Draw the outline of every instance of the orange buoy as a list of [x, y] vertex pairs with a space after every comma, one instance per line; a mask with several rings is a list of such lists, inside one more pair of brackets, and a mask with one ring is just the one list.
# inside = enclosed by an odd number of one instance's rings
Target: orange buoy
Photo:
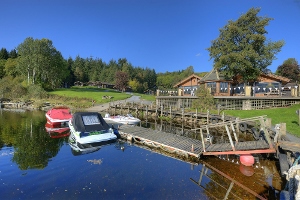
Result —
[[246, 166], [252, 166], [254, 163], [254, 157], [250, 154], [246, 154], [244, 155], [240, 155], [240, 160], [241, 164], [242, 164]]

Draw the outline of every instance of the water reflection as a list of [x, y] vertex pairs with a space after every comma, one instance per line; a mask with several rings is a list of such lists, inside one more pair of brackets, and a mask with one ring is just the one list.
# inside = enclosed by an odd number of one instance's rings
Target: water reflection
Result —
[[67, 127], [54, 127], [50, 125], [52, 124], [46, 123], [45, 125], [45, 129], [47, 133], [48, 133], [51, 138], [61, 138], [66, 137], [70, 135], [70, 129], [67, 125]]
[[54, 140], [45, 133], [47, 133], [44, 128], [45, 122], [45, 116], [44, 112], [34, 111], [36, 112], [10, 112], [2, 111], [1, 114], [0, 126], [1, 140], [1, 147], [8, 146], [14, 146], [14, 152], [12, 161], [16, 163], [21, 170], [34, 169], [42, 169], [47, 166], [50, 159], [56, 156], [59, 151], [65, 140]]
[[[180, 199], [184, 197], [188, 199], [222, 199], [226, 197], [230, 199], [256, 199], [261, 197], [267, 199], [278, 199], [278, 193], [282, 188], [283, 183], [277, 168], [277, 161], [263, 158], [257, 159], [253, 168], [244, 168], [239, 163], [238, 158], [228, 157], [203, 157], [200, 161], [190, 160], [184, 160], [171, 154], [167, 154], [159, 149], [154, 149], [121, 140], [108, 146], [93, 144], [89, 146], [78, 146], [75, 141], [70, 141], [68, 135], [64, 136], [60, 133], [53, 130], [46, 130], [46, 124], [45, 113], [39, 111], [19, 113], [0, 111], [0, 150], [1, 162], [0, 167], [1, 184], [9, 182], [10, 186], [0, 190], [0, 194], [5, 194], [8, 199], [14, 192], [14, 184], [18, 184], [20, 173], [24, 177], [18, 187], [34, 187], [31, 174], [36, 173], [45, 179], [39, 183], [44, 186], [49, 199], [59, 198], [65, 191], [64, 185], [69, 185], [68, 191], [74, 192], [65, 194], [65, 198], [88, 198], [141, 199], [152, 199], [156, 198], [171, 199]], [[161, 121], [151, 121], [145, 120], [140, 126], [187, 136], [194, 137], [194, 133], [184, 126]], [[90, 182], [96, 185], [89, 194], [85, 193]], [[29, 198], [29, 196], [25, 197], [21, 194], [13, 197], [18, 198]], [[14, 162], [19, 170], [10, 168]], [[78, 173], [77, 169], [85, 169], [84, 173]], [[61, 174], [57, 175], [57, 170], [51, 169], [60, 169]], [[29, 193], [34, 193], [33, 189], [28, 189]], [[33, 197], [37, 198], [40, 194], [37, 194]], [[53, 192], [54, 187], [58, 188]], [[57, 134], [51, 137], [53, 133]]]
[[[218, 199], [279, 199], [279, 194], [285, 183], [280, 174], [278, 168], [279, 164], [278, 160], [274, 159], [272, 155], [260, 155], [258, 153], [255, 157], [255, 162], [253, 166], [247, 167], [241, 164], [238, 155], [225, 155], [217, 157], [213, 156], [202, 157], [199, 162], [202, 167], [200, 174], [200, 179], [198, 180], [191, 178], [191, 181], [195, 183], [199, 186], [204, 189], [207, 196]], [[190, 128], [186, 128], [183, 123], [180, 125], [170, 122], [166, 122], [161, 120], [153, 122], [146, 120], [144, 126], [157, 130], [186, 136], [196, 138], [197, 136]], [[203, 176], [206, 175], [206, 180], [203, 182]]]
[[91, 153], [95, 152], [99, 150], [103, 147], [107, 145], [113, 145], [120, 142], [115, 142], [115, 140], [112, 140], [103, 142], [99, 142], [84, 144], [82, 144], [76, 141], [76, 137], [73, 136], [73, 134], [69, 134], [71, 135], [68, 138], [68, 142], [71, 148], [71, 151], [74, 156], [82, 155]]

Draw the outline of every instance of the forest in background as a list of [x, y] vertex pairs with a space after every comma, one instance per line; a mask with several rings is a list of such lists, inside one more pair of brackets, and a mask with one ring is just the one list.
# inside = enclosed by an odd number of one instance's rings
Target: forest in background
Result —
[[[155, 70], [147, 67], [133, 66], [126, 58], [112, 59], [107, 63], [100, 58], [83, 58], [78, 55], [74, 59], [70, 57], [68, 59], [64, 59], [59, 51], [53, 45], [51, 40], [47, 39], [34, 39], [29, 37], [15, 49], [9, 51], [3, 46], [0, 51], [0, 94], [11, 91], [17, 91], [20, 95], [32, 85], [36, 85], [35, 90], [39, 87], [44, 90], [49, 91], [58, 88], [72, 87], [75, 82], [99, 82], [116, 85], [123, 83], [134, 92], [145, 93], [150, 91], [155, 92], [157, 88], [163, 90], [170, 89], [174, 89], [172, 86], [194, 73], [202, 77], [205, 73], [195, 73], [193, 66], [189, 66], [185, 69], [173, 72], [156, 73]], [[121, 86], [119, 89], [121, 92]]]

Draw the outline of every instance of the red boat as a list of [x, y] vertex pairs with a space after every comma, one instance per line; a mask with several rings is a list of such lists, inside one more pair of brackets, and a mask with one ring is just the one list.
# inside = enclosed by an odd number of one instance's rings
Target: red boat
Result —
[[47, 132], [50, 136], [52, 138], [59, 138], [66, 137], [70, 135], [70, 128], [68, 126], [62, 127], [60, 127], [54, 128], [51, 124], [47, 123], [45, 124], [45, 128]]
[[70, 109], [66, 107], [55, 107], [46, 112], [47, 123], [53, 127], [54, 128], [59, 128], [68, 126], [68, 122], [72, 119], [72, 114], [70, 113]]

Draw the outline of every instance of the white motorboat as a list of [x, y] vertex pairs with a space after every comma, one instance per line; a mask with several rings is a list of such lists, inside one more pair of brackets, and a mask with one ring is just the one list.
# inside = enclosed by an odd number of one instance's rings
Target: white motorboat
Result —
[[118, 138], [117, 134], [115, 134], [114, 130], [108, 125], [102, 117], [100, 113], [94, 112], [78, 112], [74, 113], [72, 118], [69, 122], [69, 124], [71, 135], [70, 135], [80, 145], [86, 144], [97, 143], [109, 143], [114, 141]]
[[124, 116], [125, 115], [110, 116], [110, 114], [106, 113], [104, 118], [102, 119], [110, 121], [111, 123], [111, 121], [117, 123], [132, 125], [135, 125], [141, 122], [141, 120], [132, 116], [131, 114], [128, 114]]

